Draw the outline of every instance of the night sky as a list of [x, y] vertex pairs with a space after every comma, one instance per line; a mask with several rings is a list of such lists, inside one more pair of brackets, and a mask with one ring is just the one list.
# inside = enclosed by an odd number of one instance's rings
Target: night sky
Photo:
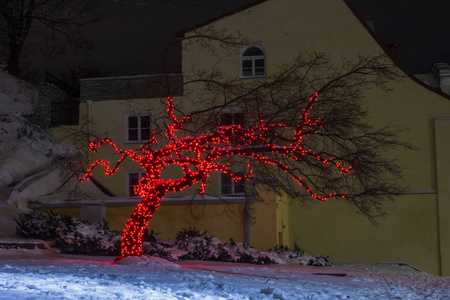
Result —
[[[180, 48], [175, 35], [176, 33], [234, 9], [239, 6], [252, 1], [220, 0], [126, 0], [123, 1], [137, 3], [141, 2], [154, 3], [150, 5], [129, 6], [117, 3], [112, 0], [100, 0], [101, 6], [102, 21], [91, 24], [84, 30], [84, 36], [94, 42], [94, 50], [76, 56], [72, 53], [49, 59], [41, 58], [35, 60], [35, 65], [39, 68], [44, 68], [52, 73], [58, 73], [67, 64], [75, 64], [88, 68], [99, 69], [99, 76], [112, 76], [139, 75], [164, 72], [165, 68], [170, 72], [181, 72], [181, 63]], [[162, 58], [164, 51], [169, 47], [167, 66], [164, 66]]]
[[[222, 0], [129, 0], [135, 3], [151, 1], [152, 5], [127, 6], [110, 0], [101, 0], [102, 21], [92, 24], [85, 29], [85, 36], [93, 41], [95, 46], [88, 54], [79, 55], [67, 54], [51, 60], [37, 60], [36, 66], [58, 74], [65, 64], [76, 64], [98, 70], [100, 76], [116, 76], [149, 74], [163, 72], [162, 54], [168, 46], [176, 41], [176, 33], [252, 1]], [[450, 62], [450, 41], [449, 37], [450, 21], [450, 0], [407, 1], [393, 0], [350, 0], [356, 10], [363, 16], [373, 16], [375, 21], [375, 32], [382, 42], [399, 44], [399, 62], [413, 73], [429, 73], [434, 62]], [[181, 72], [179, 49], [176, 45], [170, 48], [166, 67], [169, 72]]]
[[412, 74], [430, 73], [432, 65], [436, 62], [441, 62], [450, 63], [450, 0], [429, 0], [425, 1], [411, 0], [406, 1], [398, 0], [350, 0], [355, 9], [363, 16], [373, 16], [375, 21], [375, 32], [380, 39], [386, 43], [399, 43], [399, 63], [406, 67]]

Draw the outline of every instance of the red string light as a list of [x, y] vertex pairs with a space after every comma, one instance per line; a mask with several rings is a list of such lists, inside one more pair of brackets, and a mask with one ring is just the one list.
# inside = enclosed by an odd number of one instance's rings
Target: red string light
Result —
[[[302, 147], [303, 137], [312, 133], [307, 129], [321, 127], [321, 118], [309, 119], [314, 104], [319, 100], [317, 92], [310, 100], [300, 116], [300, 121], [290, 139], [286, 136], [282, 136], [283, 145], [272, 142], [270, 130], [277, 128], [287, 130], [288, 126], [282, 123], [274, 124], [267, 124], [261, 118], [258, 125], [250, 128], [245, 128], [239, 125], [222, 126], [213, 132], [198, 136], [177, 136], [178, 131], [192, 118], [188, 115], [179, 120], [175, 115], [175, 109], [172, 98], [168, 96], [166, 111], [168, 118], [173, 122], [166, 127], [167, 144], [158, 150], [151, 150], [150, 145], [159, 143], [156, 136], [152, 136], [148, 144], [141, 147], [141, 155], [132, 150], [122, 150], [114, 142], [107, 138], [89, 144], [89, 150], [95, 152], [104, 145], [109, 145], [120, 157], [112, 168], [109, 161], [101, 160], [95, 160], [80, 181], [88, 180], [92, 175], [92, 170], [98, 166], [104, 166], [105, 174], [109, 176], [114, 174], [118, 169], [121, 162], [128, 157], [140, 164], [146, 173], [135, 187], [135, 192], [143, 199], [127, 221], [122, 238], [121, 251], [121, 257], [136, 255], [142, 255], [142, 238], [150, 220], [160, 204], [163, 197], [170, 191], [177, 192], [195, 184], [200, 183], [200, 193], [205, 193], [207, 181], [212, 172], [222, 172], [231, 176], [234, 181], [238, 182], [253, 175], [252, 165], [256, 163], [268, 164], [279, 168], [289, 175], [313, 197], [324, 202], [331, 197], [346, 197], [335, 192], [321, 195], [317, 194], [298, 174], [299, 170], [288, 165], [286, 161], [295, 163], [305, 156], [310, 156], [325, 164], [334, 166], [341, 174], [348, 173], [352, 170], [352, 166], [344, 167], [341, 163], [310, 150]], [[219, 158], [237, 156], [249, 158], [246, 174], [236, 174], [230, 170], [230, 164], [222, 162]], [[180, 166], [183, 172], [182, 176], [176, 179], [164, 179], [160, 176], [163, 169], [174, 165]], [[274, 154], [281, 156], [282, 161], [268, 156]], [[313, 134], [318, 131], [313, 129]]]

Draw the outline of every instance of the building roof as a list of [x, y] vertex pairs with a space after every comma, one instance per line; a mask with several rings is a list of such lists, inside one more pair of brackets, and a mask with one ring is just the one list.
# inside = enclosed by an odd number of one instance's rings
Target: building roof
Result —
[[109, 100], [140, 99], [147, 98], [160, 98], [165, 97], [170, 94], [173, 96], [183, 96], [183, 78], [181, 74], [154, 74], [152, 75], [120, 76], [118, 77], [105, 77], [80, 79], [80, 97], [81, 101], [92, 100], [94, 101]]

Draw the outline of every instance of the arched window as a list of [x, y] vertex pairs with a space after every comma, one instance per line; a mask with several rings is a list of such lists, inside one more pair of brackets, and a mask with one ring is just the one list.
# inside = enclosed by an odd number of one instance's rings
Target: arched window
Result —
[[266, 73], [265, 52], [264, 52], [263, 48], [258, 45], [253, 44], [241, 50], [241, 77], [246, 78], [261, 77], [265, 77]]

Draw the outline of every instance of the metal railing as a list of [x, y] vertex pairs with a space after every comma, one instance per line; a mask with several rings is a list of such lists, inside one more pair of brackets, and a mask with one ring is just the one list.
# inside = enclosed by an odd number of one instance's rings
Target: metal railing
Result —
[[79, 101], [71, 101], [69, 102], [55, 102], [51, 104], [51, 122], [52, 126], [67, 125], [77, 125], [79, 116]]

